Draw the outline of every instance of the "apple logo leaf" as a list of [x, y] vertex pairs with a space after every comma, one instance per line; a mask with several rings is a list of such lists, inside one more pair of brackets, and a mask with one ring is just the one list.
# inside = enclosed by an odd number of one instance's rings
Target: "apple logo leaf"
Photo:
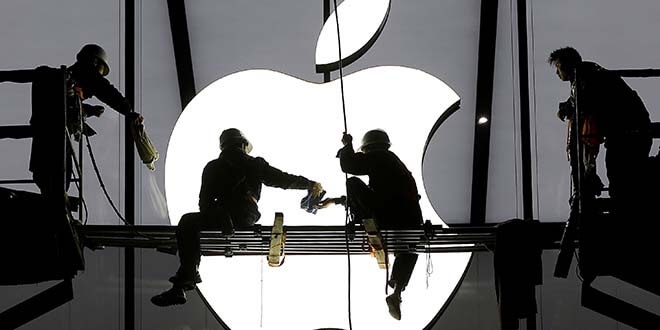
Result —
[[317, 73], [329, 72], [339, 69], [339, 56], [337, 30], [337, 16], [339, 21], [339, 35], [341, 39], [342, 66], [345, 67], [357, 60], [373, 45], [385, 26], [390, 10], [390, 0], [345, 0], [338, 6], [337, 11], [332, 13], [325, 22], [320, 33], [316, 49], [316, 69]]

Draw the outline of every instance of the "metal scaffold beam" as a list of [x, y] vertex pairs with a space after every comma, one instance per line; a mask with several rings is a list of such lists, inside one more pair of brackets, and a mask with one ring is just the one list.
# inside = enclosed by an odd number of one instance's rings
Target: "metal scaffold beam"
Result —
[[[422, 253], [464, 252], [492, 250], [495, 243], [495, 226], [486, 226], [478, 227], [470, 226], [449, 228], [439, 225], [424, 228], [412, 229], [380, 230], [383, 242], [389, 252], [398, 252], [411, 251]], [[176, 251], [175, 226], [128, 226], [88, 225], [79, 228], [79, 233], [83, 238], [84, 244], [91, 248], [120, 247], [150, 248], [172, 253]], [[345, 226], [285, 226], [287, 255], [344, 255], [347, 250]], [[223, 236], [221, 230], [201, 231], [201, 247], [204, 255], [224, 255], [229, 256], [252, 255], [268, 255], [272, 226], [257, 225], [250, 228], [237, 229], [234, 235], [229, 238]], [[542, 245], [545, 249], [557, 249], [564, 223], [544, 223], [541, 230], [544, 234]], [[352, 239], [348, 240], [348, 248], [351, 254], [366, 254], [370, 253], [367, 235], [362, 226], [357, 226]]]

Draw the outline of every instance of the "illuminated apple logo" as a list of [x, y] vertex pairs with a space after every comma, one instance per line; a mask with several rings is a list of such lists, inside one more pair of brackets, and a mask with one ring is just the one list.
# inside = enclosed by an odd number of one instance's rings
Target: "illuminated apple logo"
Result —
[[[233, 127], [241, 129], [254, 145], [252, 155], [262, 156], [272, 165], [290, 173], [299, 174], [322, 183], [330, 196], [345, 194], [345, 178], [335, 157], [344, 128], [339, 80], [321, 84], [308, 82], [271, 70], [247, 70], [218, 79], [203, 90], [191, 101], [176, 123], [167, 149], [165, 181], [170, 219], [175, 225], [184, 213], [198, 210], [198, 197], [203, 166], [219, 155], [218, 136], [223, 129]], [[267, 267], [265, 257], [204, 257], [200, 269], [204, 282], [198, 285], [207, 302], [231, 329], [245, 330], [262, 329], [289, 329], [348, 328], [347, 311], [347, 256], [290, 256], [281, 268]], [[392, 149], [408, 166], [417, 180], [423, 214], [435, 224], [442, 223], [428, 200], [422, 181], [422, 162], [427, 143], [441, 118], [446, 118], [459, 102], [459, 96], [442, 81], [420, 70], [395, 66], [379, 66], [353, 73], [343, 78], [349, 132], [358, 139], [369, 129], [381, 128], [387, 131], [392, 141]], [[426, 286], [426, 258], [419, 259], [410, 283], [403, 296], [402, 321], [396, 321], [389, 316], [384, 299], [384, 271], [378, 268], [374, 259], [367, 255], [352, 256], [352, 318], [354, 329], [424, 329], [443, 307], [459, 283], [470, 258], [470, 253], [444, 253], [431, 256], [435, 267]], [[346, 0], [338, 8], [343, 49], [348, 62], [379, 34], [389, 13], [389, 0], [368, 1]], [[344, 210], [340, 207], [324, 209], [313, 215], [300, 209], [299, 202], [306, 192], [264, 187], [259, 205], [262, 216], [260, 224], [272, 225], [275, 212], [283, 212], [285, 225], [344, 225]], [[317, 46], [317, 67], [331, 67], [338, 61], [335, 17], [333, 13], [322, 29]]]

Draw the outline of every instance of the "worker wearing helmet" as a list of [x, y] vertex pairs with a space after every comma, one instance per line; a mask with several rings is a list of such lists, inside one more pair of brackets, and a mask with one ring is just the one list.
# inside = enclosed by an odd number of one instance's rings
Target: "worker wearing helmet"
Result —
[[[366, 175], [370, 178], [368, 185], [357, 177], [348, 178], [347, 185], [348, 204], [354, 221], [360, 221], [367, 218], [374, 218], [380, 228], [392, 229], [418, 227], [422, 225], [422, 216], [419, 204], [419, 196], [415, 181], [411, 173], [399, 158], [389, 149], [391, 145], [389, 137], [385, 131], [378, 129], [367, 131], [362, 140], [362, 144], [358, 152], [354, 152], [351, 134], [344, 134], [342, 138], [343, 148], [339, 150], [338, 155], [342, 171], [348, 174], [359, 175]], [[391, 316], [400, 321], [401, 316], [401, 293], [406, 287], [411, 276], [418, 256], [413, 253], [397, 253], [393, 268], [391, 277], [388, 283], [394, 289], [394, 293], [385, 298]]]
[[289, 174], [269, 165], [263, 158], [248, 155], [252, 148], [251, 144], [241, 131], [235, 128], [229, 128], [222, 132], [219, 139], [221, 152], [218, 158], [211, 161], [204, 167], [199, 198], [199, 212], [190, 213], [183, 215], [177, 227], [176, 233], [180, 266], [176, 274], [169, 279], [173, 285], [171, 289], [153, 297], [151, 301], [158, 306], [167, 306], [186, 303], [185, 291], [192, 289], [202, 280], [197, 270], [200, 262], [200, 231], [206, 228], [220, 228], [225, 236], [233, 236], [234, 226], [241, 228], [253, 226], [259, 219], [260, 215], [257, 204], [260, 198], [262, 185], [286, 189], [307, 189], [310, 196], [319, 196], [323, 190], [321, 185], [302, 176]]
[[[90, 116], [100, 116], [105, 108], [99, 105], [94, 106], [83, 103], [84, 100], [95, 97], [118, 112], [131, 118], [137, 123], [143, 123], [143, 117], [132, 111], [129, 101], [105, 78], [110, 70], [107, 54], [103, 48], [94, 44], [87, 44], [76, 54], [76, 62], [67, 68], [65, 73], [55, 67], [41, 66], [34, 69], [0, 71], [0, 82], [32, 83], [32, 115], [30, 121], [33, 133], [30, 163], [29, 168], [37, 185], [43, 194], [58, 194], [62, 189], [62, 176], [66, 173], [66, 190], [71, 171], [71, 156], [66, 156], [66, 163], [60, 161], [65, 153], [64, 143], [61, 139], [63, 128], [59, 123], [64, 123], [65, 114], [63, 110], [66, 96], [66, 126], [70, 134], [79, 139], [83, 135], [91, 136], [96, 132], [83, 121]], [[67, 146], [67, 155], [72, 154]], [[84, 125], [79, 125], [82, 119]]]

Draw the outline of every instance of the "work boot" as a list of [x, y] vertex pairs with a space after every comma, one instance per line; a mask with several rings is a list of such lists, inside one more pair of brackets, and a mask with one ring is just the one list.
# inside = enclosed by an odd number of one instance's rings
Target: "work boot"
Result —
[[401, 309], [400, 311], [401, 298], [399, 294], [394, 293], [386, 297], [386, 302], [388, 306], [389, 312], [392, 317], [397, 320], [401, 320]]
[[186, 296], [184, 290], [180, 288], [173, 287], [166, 291], [151, 298], [151, 302], [155, 305], [161, 307], [184, 304], [186, 303]]
[[169, 278], [169, 282], [171, 282], [174, 286], [182, 289], [186, 291], [189, 291], [195, 288], [196, 284], [203, 282], [202, 281], [201, 276], [197, 270], [193, 275], [186, 275], [180, 268], [175, 275]]

